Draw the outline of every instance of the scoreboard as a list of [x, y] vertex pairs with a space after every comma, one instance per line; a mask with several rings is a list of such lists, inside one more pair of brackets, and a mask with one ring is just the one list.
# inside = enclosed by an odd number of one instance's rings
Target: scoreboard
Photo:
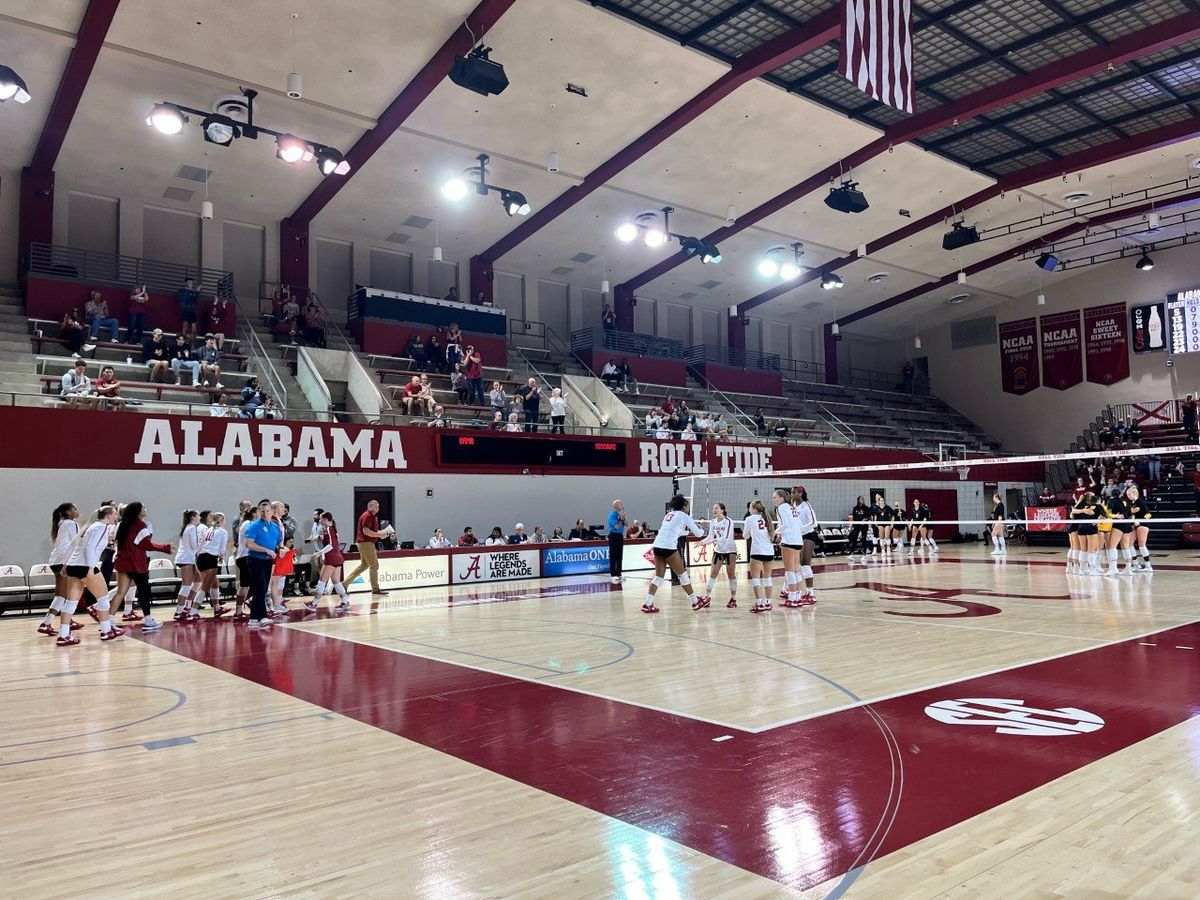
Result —
[[452, 433], [439, 435], [438, 455], [441, 465], [483, 467], [495, 466], [529, 468], [601, 468], [624, 469], [626, 465], [626, 446], [624, 442], [609, 440], [555, 439], [541, 438], [529, 439], [521, 435], [496, 435], [485, 433], [466, 435]]
[[1171, 354], [1178, 354], [1200, 352], [1200, 288], [1166, 295], [1166, 306], [1168, 329], [1168, 348]]

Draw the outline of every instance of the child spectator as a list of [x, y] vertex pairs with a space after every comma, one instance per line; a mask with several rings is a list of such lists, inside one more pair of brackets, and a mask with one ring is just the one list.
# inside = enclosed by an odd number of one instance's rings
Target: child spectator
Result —
[[90, 337], [92, 341], [98, 340], [100, 328], [106, 327], [110, 330], [110, 340], [113, 344], [119, 341], [119, 321], [110, 315], [107, 303], [99, 290], [92, 290], [88, 300], [85, 305], [85, 317], [90, 326]]
[[566, 398], [560, 387], [554, 387], [549, 399], [550, 409], [550, 416], [552, 425], [550, 433], [565, 434], [564, 426], [566, 414], [565, 405]]
[[294, 537], [288, 537], [278, 549], [272, 572], [273, 577], [272, 590], [272, 610], [276, 613], [285, 613], [289, 610], [283, 600], [287, 579], [294, 574], [295, 549], [294, 542]]
[[463, 337], [460, 329], [457, 323], [451, 323], [446, 336], [446, 348], [445, 355], [447, 367], [452, 370], [456, 364], [462, 361], [463, 355]]
[[450, 427], [450, 419], [445, 415], [444, 407], [440, 405], [436, 405], [431, 418], [426, 427], [432, 427], [443, 428]]
[[236, 307], [224, 298], [214, 298], [211, 304], [207, 306], [201, 318], [206, 327], [206, 332], [213, 334], [218, 349], [222, 349], [225, 336], [234, 334], [236, 325]]

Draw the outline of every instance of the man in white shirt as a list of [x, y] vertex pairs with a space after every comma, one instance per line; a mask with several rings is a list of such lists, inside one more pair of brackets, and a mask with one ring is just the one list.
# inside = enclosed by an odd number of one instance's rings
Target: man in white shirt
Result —
[[601, 373], [601, 378], [610, 389], [615, 387], [618, 383], [620, 379], [620, 372], [616, 364], [614, 359], [611, 358], [604, 366]]
[[95, 405], [96, 398], [92, 395], [91, 382], [86, 373], [86, 363], [82, 360], [77, 360], [73, 367], [62, 375], [60, 385], [60, 398], [65, 399], [70, 408], [89, 408]]

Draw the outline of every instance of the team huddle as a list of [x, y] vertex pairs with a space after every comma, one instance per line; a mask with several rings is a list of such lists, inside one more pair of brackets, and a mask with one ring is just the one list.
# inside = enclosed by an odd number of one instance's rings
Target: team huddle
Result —
[[[776, 545], [780, 548], [784, 572], [784, 587], [780, 595], [784, 607], [797, 608], [816, 604], [812, 558], [819, 541], [817, 517], [804, 488], [798, 486], [793, 492], [777, 488], [772, 494], [773, 517], [769, 517], [761, 500], [748, 503], [741, 535], [748, 545], [749, 574], [754, 600], [751, 613], [771, 611], [772, 575]], [[737, 608], [736, 566], [738, 559], [735, 528], [723, 503], [714, 503], [711, 519], [694, 520], [690, 513], [690, 505], [685, 497], [676, 494], [669, 502], [669, 508], [652, 546], [655, 563], [655, 574], [650, 581], [646, 601], [640, 609], [647, 614], [659, 613], [655, 598], [669, 568], [692, 602], [692, 609], [697, 611], [709, 607], [721, 570], [725, 570], [729, 588], [728, 608]], [[713, 547], [713, 559], [704, 596], [695, 593], [680, 547], [690, 533]]]
[[[1075, 501], [1068, 515], [1072, 520], [1067, 529], [1070, 546], [1066, 573], [1095, 576], [1131, 575], [1136, 572], [1152, 573], [1148, 543], [1152, 513], [1149, 502], [1136, 485], [1130, 485], [1118, 494], [1106, 498], [1082, 488], [1076, 488]], [[1125, 559], [1125, 567], [1120, 569], [1118, 557]]]

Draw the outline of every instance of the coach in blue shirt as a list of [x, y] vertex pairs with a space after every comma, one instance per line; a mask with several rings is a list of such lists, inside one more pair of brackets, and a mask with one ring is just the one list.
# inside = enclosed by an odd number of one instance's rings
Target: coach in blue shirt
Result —
[[259, 505], [259, 518], [251, 523], [244, 535], [250, 578], [251, 626], [267, 627], [272, 624], [267, 615], [266, 598], [276, 552], [282, 541], [283, 529], [269, 500], [263, 500]]
[[613, 584], [619, 584], [622, 579], [622, 571], [624, 536], [626, 527], [626, 518], [622, 501], [618, 499], [613, 501], [611, 510], [607, 520], [607, 529], [609, 549], [610, 579]]

